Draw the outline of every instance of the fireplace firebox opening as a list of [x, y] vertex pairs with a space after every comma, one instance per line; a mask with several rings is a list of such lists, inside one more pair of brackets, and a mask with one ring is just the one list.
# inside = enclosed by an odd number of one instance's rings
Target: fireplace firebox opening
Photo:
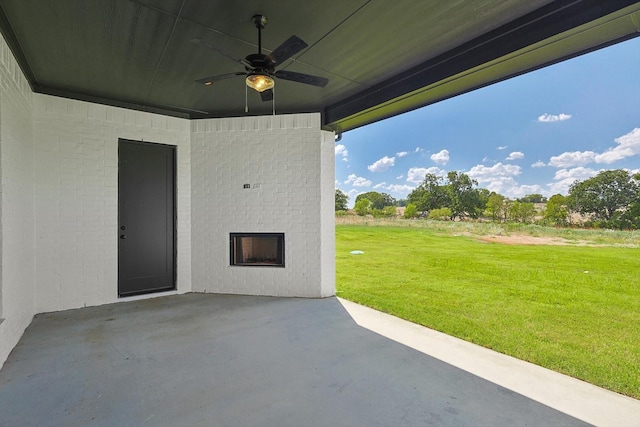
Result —
[[254, 266], [281, 267], [285, 267], [284, 252], [284, 233], [230, 233], [230, 266]]

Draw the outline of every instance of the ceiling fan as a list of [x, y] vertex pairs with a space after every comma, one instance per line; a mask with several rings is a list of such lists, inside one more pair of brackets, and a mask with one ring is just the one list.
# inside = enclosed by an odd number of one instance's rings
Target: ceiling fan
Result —
[[243, 59], [238, 59], [227, 52], [202, 39], [193, 39], [192, 42], [201, 44], [218, 52], [227, 58], [244, 66], [246, 72], [236, 72], [217, 75], [196, 80], [197, 83], [208, 86], [217, 81], [238, 76], [245, 76], [247, 86], [259, 92], [263, 101], [269, 101], [273, 99], [273, 88], [275, 84], [274, 78], [306, 84], [319, 87], [325, 87], [328, 83], [328, 79], [321, 77], [284, 70], [275, 70], [285, 61], [309, 45], [295, 35], [289, 38], [268, 55], [262, 53], [262, 45], [261, 32], [267, 24], [267, 18], [261, 15], [253, 15], [252, 20], [258, 31], [258, 52], [247, 56]]

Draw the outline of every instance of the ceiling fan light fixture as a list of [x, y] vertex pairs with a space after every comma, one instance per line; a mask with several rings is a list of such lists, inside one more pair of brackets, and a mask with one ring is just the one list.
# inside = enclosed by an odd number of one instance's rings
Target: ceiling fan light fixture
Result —
[[250, 73], [246, 78], [246, 82], [247, 86], [259, 92], [262, 92], [266, 90], [274, 88], [275, 83], [274, 79], [269, 76], [265, 74], [255, 73]]

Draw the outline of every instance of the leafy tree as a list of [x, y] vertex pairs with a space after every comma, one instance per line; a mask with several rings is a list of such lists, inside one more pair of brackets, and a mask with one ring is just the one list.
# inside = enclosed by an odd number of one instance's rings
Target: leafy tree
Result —
[[450, 219], [452, 214], [451, 209], [447, 208], [449, 207], [443, 207], [445, 208], [434, 209], [430, 211], [428, 217], [429, 219], [438, 220], [448, 220]]
[[545, 197], [540, 194], [529, 194], [520, 199], [518, 199], [519, 202], [530, 203], [544, 203], [547, 201], [546, 197]]
[[408, 203], [416, 205], [418, 211], [428, 211], [446, 206], [449, 202], [447, 193], [444, 186], [442, 184], [443, 178], [439, 177], [434, 174], [429, 173], [425, 175], [425, 181], [421, 184], [408, 195]]
[[503, 216], [503, 222], [505, 222], [510, 218], [510, 214], [512, 206], [514, 202], [510, 199], [505, 197], [504, 201]]
[[520, 222], [524, 223], [529, 222], [534, 218], [535, 214], [535, 207], [533, 203], [529, 202], [524, 202], [514, 201], [509, 207], [509, 215], [510, 219], [516, 222]]
[[375, 218], [379, 218], [383, 217], [388, 218], [394, 217], [396, 214], [396, 207], [394, 206], [386, 206], [382, 209], [373, 209], [372, 208], [371, 213]]
[[632, 177], [638, 185], [637, 190], [637, 196], [635, 200], [629, 204], [629, 206], [621, 211], [617, 212], [614, 216], [614, 218], [610, 223], [612, 227], [622, 229], [629, 229], [636, 230], [640, 229], [640, 173], [636, 173]]
[[335, 189], [335, 211], [342, 211], [347, 210], [348, 195], [347, 195], [342, 191], [339, 189]]
[[371, 202], [367, 199], [365, 198], [361, 198], [355, 202], [355, 204], [354, 209], [357, 215], [364, 216], [368, 214], [370, 210]]
[[405, 207], [407, 204], [407, 199], [399, 199], [398, 201], [397, 199], [396, 205], [399, 207]]
[[383, 208], [389, 206], [394, 206], [394, 208], [397, 204], [397, 202], [395, 198], [390, 195], [386, 193], [381, 193], [383, 200]]
[[416, 218], [418, 216], [418, 212], [416, 204], [410, 203], [406, 205], [404, 213], [404, 218], [408, 219], [412, 218]]
[[494, 222], [503, 219], [505, 215], [507, 209], [506, 198], [498, 193], [492, 192], [491, 193], [488, 198], [486, 205], [486, 212], [491, 218]]
[[483, 188], [479, 188], [478, 191], [480, 202], [480, 206], [482, 210], [486, 209], [488, 201], [489, 198], [492, 192], [491, 192], [487, 189]]
[[446, 193], [449, 199], [448, 207], [451, 209], [451, 219], [453, 220], [457, 217], [462, 219], [465, 215], [476, 219], [482, 211], [483, 207], [480, 198], [480, 193], [478, 189], [473, 187], [478, 185], [477, 181], [473, 180], [466, 174], [453, 171], [447, 174], [448, 183], [446, 186]]
[[520, 212], [520, 218], [523, 223], [529, 222], [533, 222], [535, 217], [536, 212], [534, 203], [530, 202], [524, 202], [526, 203], [521, 203]]
[[640, 229], [640, 199], [630, 204], [628, 208], [622, 212], [621, 212], [617, 222], [614, 224], [615, 228], [624, 229], [629, 229], [636, 230]]
[[545, 221], [551, 224], [560, 226], [564, 226], [568, 224], [568, 219], [569, 213], [566, 204], [566, 198], [560, 194], [555, 194], [548, 199], [543, 215]]
[[373, 191], [365, 193], [359, 194], [356, 198], [356, 203], [361, 199], [365, 198], [369, 200], [371, 204], [371, 209], [378, 209], [382, 210], [386, 206], [395, 206], [396, 201], [393, 197], [386, 193], [380, 193]]
[[388, 206], [385, 206], [382, 211], [383, 211], [383, 215], [386, 217], [393, 217], [397, 215], [397, 211], [396, 206], [390, 206], [392, 205]]
[[627, 209], [633, 202], [637, 202], [640, 198], [638, 194], [640, 181], [622, 169], [602, 171], [594, 177], [582, 181], [578, 181], [570, 186], [567, 202], [572, 209], [584, 215], [592, 214], [595, 219], [606, 223], [614, 218], [616, 211]]
[[370, 192], [358, 194], [355, 200], [356, 204], [363, 199], [367, 199], [370, 203], [370, 209], [381, 209], [382, 205], [382, 197], [380, 193], [372, 191]]

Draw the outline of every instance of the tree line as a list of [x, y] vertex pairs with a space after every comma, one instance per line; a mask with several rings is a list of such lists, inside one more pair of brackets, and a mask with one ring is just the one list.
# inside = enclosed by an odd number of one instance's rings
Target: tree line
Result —
[[[447, 173], [446, 177], [433, 174], [426, 174], [424, 181], [408, 195], [407, 200], [397, 200], [385, 193], [372, 192], [362, 193], [356, 197], [354, 210], [357, 215], [395, 216], [396, 206], [405, 206], [404, 218], [427, 218], [441, 220], [462, 220], [482, 218], [497, 222], [508, 222], [537, 223], [556, 226], [581, 226], [617, 229], [640, 229], [640, 173], [633, 175], [622, 169], [603, 171], [588, 179], [575, 182], [570, 186], [568, 196], [557, 194], [547, 198], [539, 194], [531, 194], [519, 199], [512, 200], [500, 194], [478, 187], [478, 182], [462, 172], [452, 171]], [[336, 189], [336, 211], [347, 211], [348, 196], [340, 190]], [[582, 219], [579, 223], [571, 220], [578, 213]], [[544, 208], [538, 212], [534, 204], [544, 204]]]
[[[356, 198], [354, 207], [354, 211], [359, 215], [366, 215], [370, 214], [376, 217], [391, 217], [396, 215], [396, 206], [398, 206], [398, 201], [390, 195], [386, 193], [380, 193], [374, 191], [360, 194]], [[347, 211], [348, 196], [340, 190], [336, 188], [336, 202], [335, 207], [336, 211]]]

